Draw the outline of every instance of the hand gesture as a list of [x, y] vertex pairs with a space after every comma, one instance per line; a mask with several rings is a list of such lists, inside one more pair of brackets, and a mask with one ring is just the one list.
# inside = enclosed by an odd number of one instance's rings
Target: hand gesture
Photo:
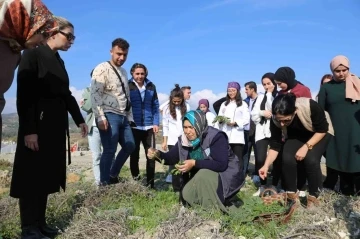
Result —
[[83, 137], [87, 136], [88, 132], [88, 128], [86, 124], [87, 123], [83, 123], [79, 125], [79, 126], [81, 130], [81, 136]]
[[265, 110], [263, 112], [264, 116], [266, 119], [270, 119], [272, 116], [272, 115], [271, 111]]
[[190, 159], [183, 161], [183, 164], [179, 164], [175, 166], [180, 172], [185, 173], [190, 171], [195, 165], [195, 160], [191, 159]]
[[234, 127], [236, 123], [234, 122], [229, 122], [228, 121], [227, 126]]
[[153, 131], [156, 135], [159, 131], [159, 126], [155, 125], [153, 125]]
[[308, 152], [308, 147], [306, 145], [302, 146], [296, 153], [295, 156], [296, 160], [301, 161], [305, 158]]
[[157, 149], [153, 148], [149, 148], [147, 152], [147, 157], [150, 159], [158, 158], [159, 156], [159, 151]]
[[263, 181], [267, 176], [268, 173], [269, 167], [265, 165], [258, 171], [259, 174], [259, 176]]
[[165, 151], [169, 150], [168, 149], [167, 143], [165, 142], [163, 142], [162, 145], [162, 149]]
[[101, 131], [102, 130], [106, 131], [108, 128], [108, 122], [105, 118], [104, 120], [98, 122], [98, 127]]
[[38, 139], [38, 135], [36, 134], [32, 134], [30, 135], [26, 135], [24, 138], [26, 148], [27, 147], [34, 151], [39, 151]]

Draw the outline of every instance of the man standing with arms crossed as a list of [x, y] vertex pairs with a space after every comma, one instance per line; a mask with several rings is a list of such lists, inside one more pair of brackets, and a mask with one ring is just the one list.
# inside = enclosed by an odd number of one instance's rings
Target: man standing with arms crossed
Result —
[[[124, 68], [120, 67], [126, 62], [129, 48], [129, 43], [125, 40], [121, 38], [117, 38], [112, 43], [112, 47], [110, 51], [111, 57], [110, 61], [101, 63], [95, 68], [92, 74], [91, 93], [92, 109], [95, 115], [97, 125], [100, 131], [100, 135], [103, 148], [103, 152], [100, 161], [100, 181], [101, 185], [115, 184], [119, 182], [118, 176], [122, 167], [131, 153], [135, 150], [135, 145], [134, 138], [132, 133], [131, 126], [136, 126], [134, 122], [131, 108], [131, 104], [129, 96], [129, 90], [127, 74]], [[117, 147], [118, 142], [122, 147], [115, 159], [114, 163], [112, 163]]]

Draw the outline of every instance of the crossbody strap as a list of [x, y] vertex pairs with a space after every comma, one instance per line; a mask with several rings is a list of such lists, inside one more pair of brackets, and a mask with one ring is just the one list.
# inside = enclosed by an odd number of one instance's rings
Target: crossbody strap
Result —
[[122, 89], [125, 95], [125, 97], [127, 100], [128, 102], [129, 100], [127, 93], [125, 89], [124, 84], [120, 75], [116, 68], [109, 62], [111, 61], [108, 61], [109, 65], [111, 66], [115, 73], [118, 77], [120, 81]]

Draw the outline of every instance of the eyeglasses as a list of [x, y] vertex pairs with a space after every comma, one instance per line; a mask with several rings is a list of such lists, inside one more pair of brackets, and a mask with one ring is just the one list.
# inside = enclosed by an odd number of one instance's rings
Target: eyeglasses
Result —
[[71, 33], [66, 33], [62, 31], [60, 31], [58, 32], [65, 36], [68, 41], [74, 41], [76, 37]]
[[275, 117], [274, 116], [275, 121], [280, 122], [278, 123], [283, 123], [285, 125], [289, 125], [293, 120], [295, 116], [295, 112], [291, 117], [292, 118], [281, 120], [279, 120]]

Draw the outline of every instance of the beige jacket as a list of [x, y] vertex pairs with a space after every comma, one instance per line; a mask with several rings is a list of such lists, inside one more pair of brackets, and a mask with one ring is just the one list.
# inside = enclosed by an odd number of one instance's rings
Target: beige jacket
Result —
[[[132, 110], [125, 112], [126, 104], [126, 99], [125, 94], [122, 89], [120, 80], [109, 63], [107, 62], [103, 62], [97, 66], [93, 71], [92, 75], [91, 88], [91, 97], [92, 109], [98, 122], [105, 119], [105, 112], [109, 112], [121, 115], [127, 116], [128, 121], [134, 121], [133, 118]], [[125, 88], [126, 94], [129, 98], [129, 90], [127, 74], [124, 68], [118, 67], [117, 69]]]

